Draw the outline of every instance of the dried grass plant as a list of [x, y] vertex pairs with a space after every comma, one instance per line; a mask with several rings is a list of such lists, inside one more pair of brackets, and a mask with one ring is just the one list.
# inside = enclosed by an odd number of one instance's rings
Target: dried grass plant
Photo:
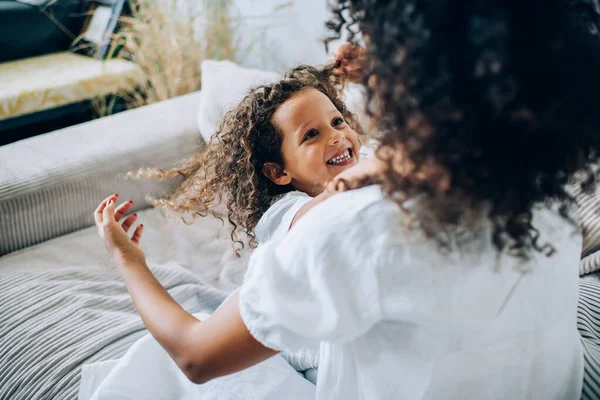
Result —
[[147, 79], [134, 90], [94, 99], [93, 105], [98, 117], [112, 114], [116, 102], [119, 98], [123, 99], [127, 108], [133, 108], [161, 101], [201, 89], [200, 62], [204, 59], [227, 59], [236, 61], [238, 52], [236, 34], [230, 20], [231, 0], [178, 0], [129, 0], [132, 15], [120, 17], [120, 28], [114, 36], [108, 53], [110, 58], [124, 58], [138, 65]]

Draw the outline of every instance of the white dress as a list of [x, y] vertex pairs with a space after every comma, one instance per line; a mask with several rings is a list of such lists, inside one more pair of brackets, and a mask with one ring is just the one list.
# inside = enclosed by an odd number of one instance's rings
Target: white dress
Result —
[[261, 218], [255, 227], [255, 231], [259, 244], [263, 244], [272, 239], [281, 239], [286, 235], [295, 216], [300, 209], [307, 203], [314, 198], [303, 192], [297, 191], [293, 191], [285, 194], [270, 207]]
[[583, 371], [582, 351], [576, 325], [578, 266], [582, 237], [576, 229], [549, 211], [535, 211], [533, 224], [539, 229], [542, 243], [549, 241], [558, 251], [550, 258], [537, 254], [527, 263], [502, 254], [498, 260], [492, 246], [489, 222], [483, 221], [469, 252], [453, 251], [451, 255], [440, 254], [434, 243], [405, 228], [403, 215], [397, 205], [384, 198], [378, 185], [336, 195], [316, 206], [296, 224], [284, 238], [265, 243], [254, 252], [240, 295], [240, 310], [247, 328], [258, 341], [273, 349], [299, 349], [320, 343], [320, 360], [316, 399], [575, 399], [580, 397]]
[[[313, 198], [303, 192], [297, 191], [288, 192], [272, 205], [262, 217], [255, 228], [255, 232], [260, 246], [270, 240], [279, 240], [286, 235], [294, 218], [300, 209]], [[298, 371], [304, 371], [318, 367], [319, 347], [317, 344], [297, 351], [291, 352], [284, 351], [280, 354]], [[309, 374], [308, 379], [314, 383]]]

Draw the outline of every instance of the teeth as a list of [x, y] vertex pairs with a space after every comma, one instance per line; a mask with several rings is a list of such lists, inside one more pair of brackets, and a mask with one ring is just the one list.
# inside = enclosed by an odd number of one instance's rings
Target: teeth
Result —
[[328, 161], [328, 164], [338, 164], [346, 161], [350, 159], [351, 158], [350, 154], [348, 150], [347, 149], [344, 153], [339, 156], [337, 156], [333, 158]]

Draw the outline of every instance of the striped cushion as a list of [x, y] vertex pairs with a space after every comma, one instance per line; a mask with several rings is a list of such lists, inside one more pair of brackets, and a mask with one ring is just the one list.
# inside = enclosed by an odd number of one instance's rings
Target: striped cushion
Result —
[[169, 167], [202, 145], [195, 121], [200, 92], [111, 116], [0, 147], [0, 256], [94, 224], [92, 212], [102, 199], [113, 193], [119, 193], [121, 200], [134, 200], [134, 210], [146, 207], [145, 196], [166, 191], [168, 185], [152, 181], [125, 181], [118, 176], [141, 167]]
[[594, 276], [580, 279], [579, 288], [579, 298], [577, 312], [577, 327], [581, 337], [584, 361], [584, 373], [581, 398], [587, 400], [595, 400], [600, 398], [600, 306], [599, 302], [600, 298], [600, 283]]
[[580, 266], [580, 275], [586, 275], [600, 270], [600, 188], [598, 188], [595, 193], [586, 194], [577, 189], [575, 193], [576, 198], [579, 208], [580, 222], [583, 236], [582, 251]]

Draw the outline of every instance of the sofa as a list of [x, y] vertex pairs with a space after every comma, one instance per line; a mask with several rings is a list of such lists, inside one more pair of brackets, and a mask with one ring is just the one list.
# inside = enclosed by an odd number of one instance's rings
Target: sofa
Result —
[[178, 183], [143, 180], [124, 180], [124, 174], [142, 167], [171, 167], [202, 145], [196, 119], [201, 93], [197, 92], [177, 98], [13, 143], [0, 148], [0, 399], [77, 399], [79, 391], [82, 365], [118, 358], [138, 339], [147, 333], [93, 226], [92, 212], [100, 201], [113, 192], [123, 200], [133, 199], [133, 207], [146, 227], [142, 244], [152, 270], [177, 301], [191, 312], [212, 312], [242, 280], [247, 254], [237, 259], [228, 240], [227, 227], [214, 218], [205, 218], [188, 227], [174, 216], [149, 207], [145, 197], [164, 193]]

